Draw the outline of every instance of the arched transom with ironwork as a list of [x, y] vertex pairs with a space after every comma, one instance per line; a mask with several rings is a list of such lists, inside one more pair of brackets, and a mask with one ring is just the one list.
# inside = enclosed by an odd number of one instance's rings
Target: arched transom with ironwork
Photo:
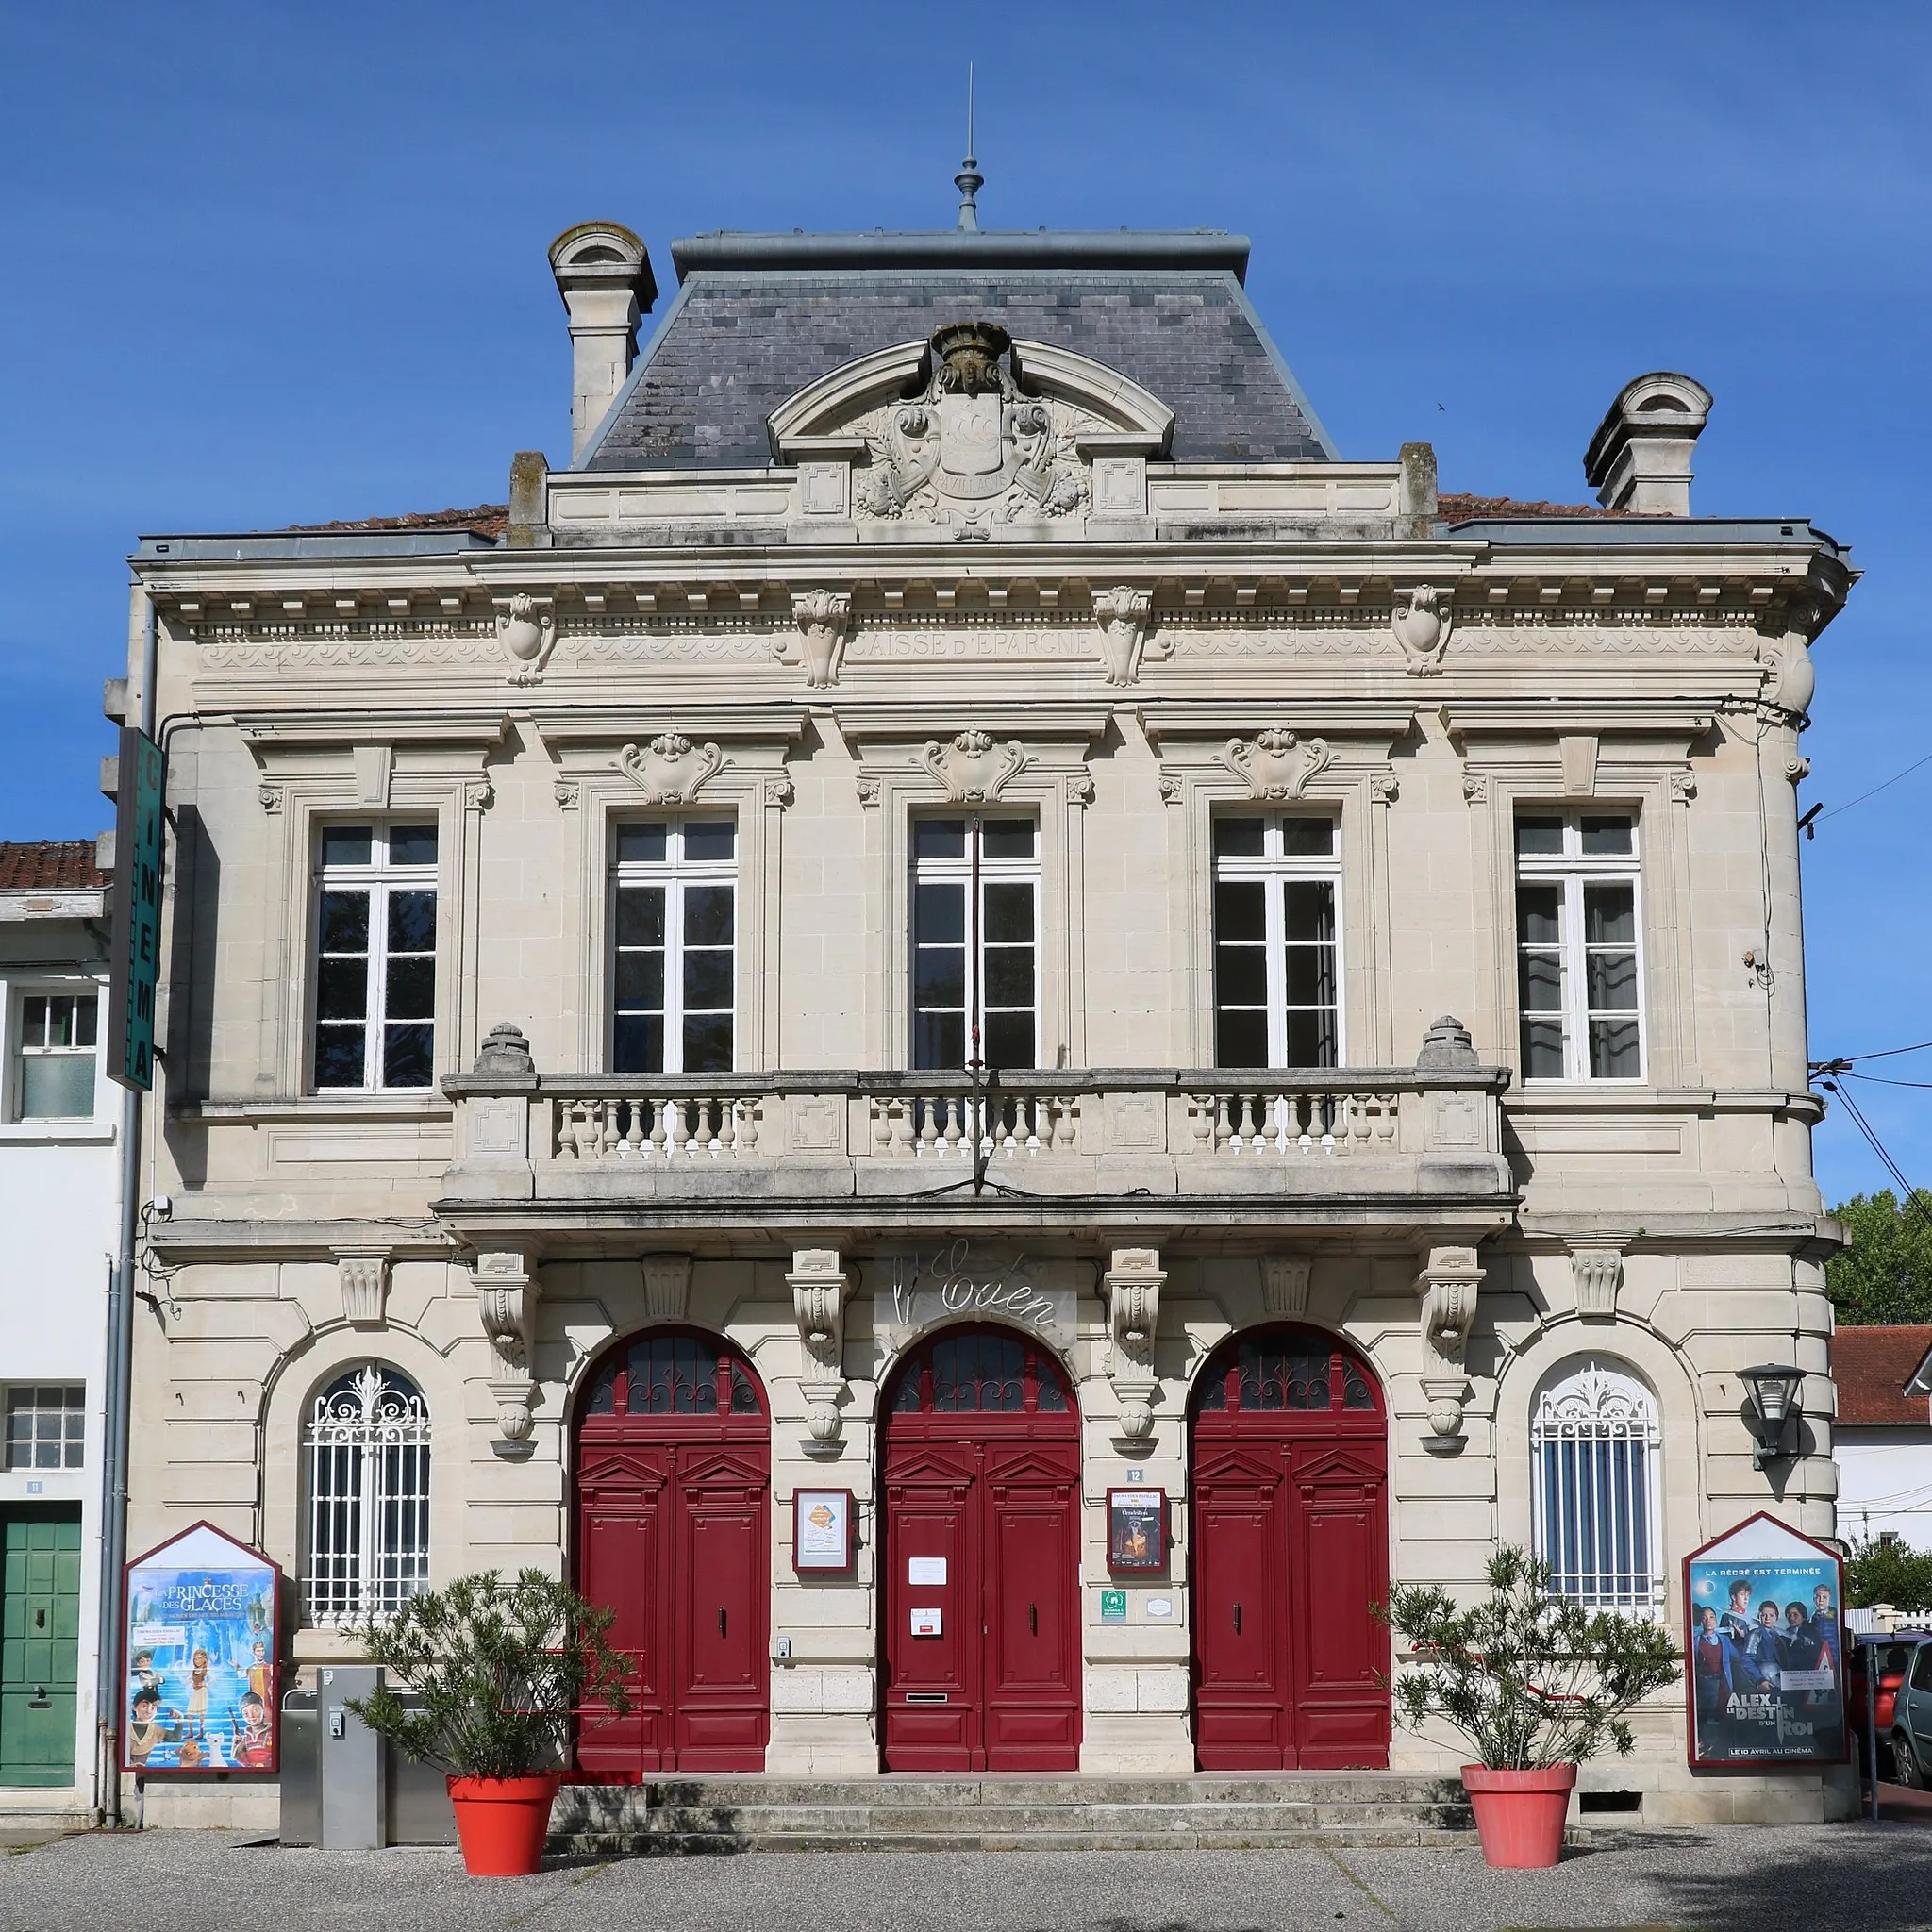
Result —
[[1356, 1354], [1333, 1337], [1312, 1329], [1282, 1326], [1241, 1332], [1222, 1342], [1197, 1377], [1195, 1406], [1197, 1418], [1268, 1416], [1286, 1420], [1319, 1415], [1380, 1419], [1382, 1405], [1376, 1379]]

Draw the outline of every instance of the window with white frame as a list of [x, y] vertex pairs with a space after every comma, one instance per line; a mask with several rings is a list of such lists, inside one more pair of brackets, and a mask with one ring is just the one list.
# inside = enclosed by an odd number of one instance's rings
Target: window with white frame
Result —
[[1035, 1067], [1040, 1060], [1038, 827], [1031, 817], [974, 813], [964, 817], [919, 818], [912, 822], [911, 1060], [915, 1069], [958, 1069], [976, 1058], [991, 1070]]
[[7, 1391], [6, 1467], [11, 1471], [81, 1469], [85, 1459], [85, 1391], [82, 1385], [15, 1386]]
[[98, 995], [94, 990], [29, 991], [20, 996], [17, 1011], [15, 1068], [15, 1118], [22, 1122], [91, 1119], [94, 1113], [97, 1050]]
[[1553, 1591], [1590, 1607], [1651, 1611], [1663, 1600], [1660, 1522], [1659, 1432], [1656, 1403], [1648, 1388], [1624, 1368], [1592, 1358], [1566, 1363], [1538, 1392], [1532, 1423], [1534, 1547], [1551, 1567]]
[[391, 1614], [428, 1582], [430, 1441], [427, 1407], [415, 1386], [393, 1369], [369, 1361], [341, 1375], [315, 1397], [306, 1433], [308, 1516], [305, 1576], [308, 1619], [315, 1626], [354, 1627]]
[[404, 1090], [431, 1088], [434, 1073], [438, 832], [435, 824], [358, 824], [326, 826], [320, 832], [312, 1059], [313, 1084], [317, 1090]]
[[736, 902], [736, 824], [729, 819], [669, 819], [617, 825], [613, 878], [610, 1066], [619, 1073], [714, 1073], [733, 1070], [735, 1060]]
[[1215, 1058], [1220, 1067], [1334, 1067], [1341, 1058], [1338, 899], [1340, 869], [1336, 821], [1331, 816], [1291, 813], [1228, 813], [1213, 819]]
[[1637, 822], [1629, 813], [1524, 813], [1516, 819], [1518, 976], [1523, 1074], [1529, 1080], [1641, 1080], [1644, 1072]]

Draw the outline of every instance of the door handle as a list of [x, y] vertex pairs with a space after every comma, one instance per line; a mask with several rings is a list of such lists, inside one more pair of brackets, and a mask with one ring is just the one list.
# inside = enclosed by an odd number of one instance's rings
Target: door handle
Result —
[[724, 1637], [726, 1632], [726, 1610], [724, 1607], [720, 1607], [718, 1613], [718, 1628], [720, 1637]]
[[1241, 1634], [1242, 1625], [1242, 1614], [1241, 1603], [1237, 1600], [1233, 1605], [1233, 1621], [1234, 1630], [1237, 1635]]
[[1038, 1636], [1038, 1623], [1037, 1605], [1029, 1604], [1029, 1619], [1031, 1635]]

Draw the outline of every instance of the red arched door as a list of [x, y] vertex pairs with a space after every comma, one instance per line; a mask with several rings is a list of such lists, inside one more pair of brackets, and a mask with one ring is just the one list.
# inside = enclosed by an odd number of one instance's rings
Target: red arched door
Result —
[[1071, 1386], [1049, 1352], [1028, 1336], [998, 1328], [944, 1329], [911, 1352], [884, 1394], [883, 1760], [888, 1771], [1076, 1770], [1081, 1713], [1078, 1568], [1080, 1451], [1077, 1412]]
[[763, 1770], [769, 1729], [768, 1654], [770, 1426], [760, 1384], [741, 1355], [715, 1337], [654, 1329], [609, 1352], [593, 1376], [577, 1422], [577, 1588], [588, 1599], [616, 1611], [608, 1641], [633, 1660], [630, 1713], [603, 1722], [588, 1713], [579, 1735], [578, 1765], [598, 1775], [633, 1778], [647, 1772]]
[[1237, 1335], [1212, 1355], [1198, 1381], [1191, 1424], [1191, 1574], [1196, 1754], [1202, 1770], [1379, 1768], [1387, 1765], [1391, 1724], [1388, 1634], [1372, 1610], [1388, 1593], [1387, 1424], [1376, 1379], [1357, 1357], [1330, 1335], [1281, 1326]]

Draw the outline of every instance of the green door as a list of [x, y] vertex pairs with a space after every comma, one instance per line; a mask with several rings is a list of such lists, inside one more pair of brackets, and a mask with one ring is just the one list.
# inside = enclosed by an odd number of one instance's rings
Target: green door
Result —
[[65, 1786], [74, 1781], [80, 1595], [80, 1512], [77, 1505], [10, 1508], [4, 1516], [4, 1603], [0, 1603], [0, 1786]]

